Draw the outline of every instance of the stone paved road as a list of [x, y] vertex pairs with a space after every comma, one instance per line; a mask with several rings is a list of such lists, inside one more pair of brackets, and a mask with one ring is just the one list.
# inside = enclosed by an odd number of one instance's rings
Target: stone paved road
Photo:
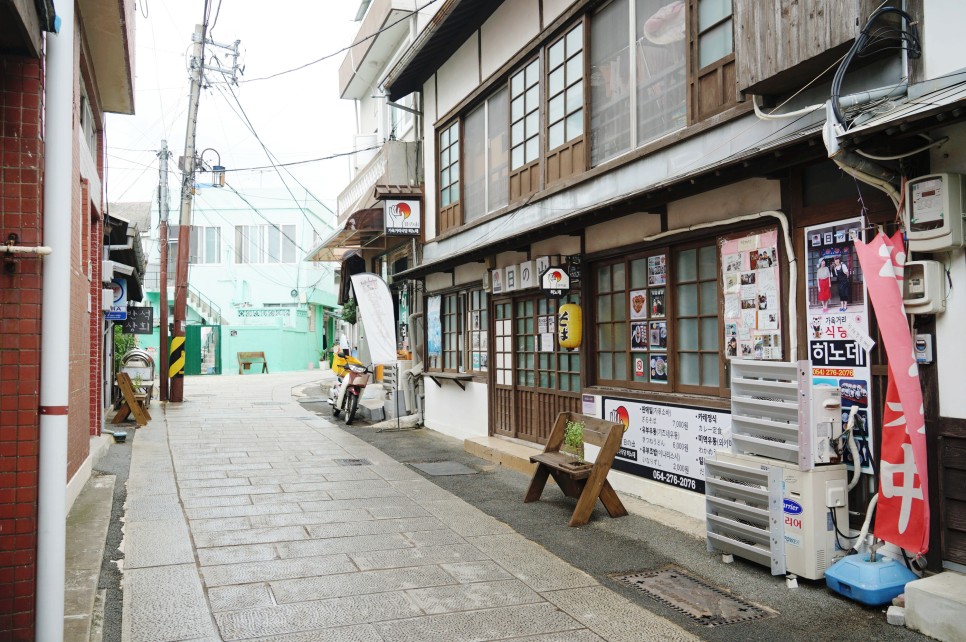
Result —
[[221, 640], [444, 642], [507, 640], [538, 642], [588, 642], [596, 640], [697, 639], [677, 625], [625, 599], [586, 574], [363, 441], [303, 409], [292, 398], [292, 389], [320, 380], [317, 372], [194, 378], [185, 382], [185, 403], [155, 409], [153, 422], [138, 431], [132, 454], [125, 527], [123, 639], [132, 641]]

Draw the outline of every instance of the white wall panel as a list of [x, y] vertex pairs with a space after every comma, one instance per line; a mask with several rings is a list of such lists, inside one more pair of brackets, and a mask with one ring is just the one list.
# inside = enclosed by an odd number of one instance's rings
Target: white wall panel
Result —
[[647, 213], [638, 213], [595, 225], [586, 229], [585, 248], [587, 254], [629, 245], [639, 241], [646, 236], [660, 233], [660, 216]]
[[465, 390], [460, 389], [455, 382], [441, 380], [440, 388], [432, 381], [424, 377], [425, 403], [425, 427], [459, 439], [488, 436], [488, 428], [487, 385], [475, 382], [465, 382]]
[[764, 211], [781, 209], [780, 182], [766, 179], [750, 179], [668, 204], [668, 228], [672, 230], [699, 223], [707, 222]]
[[424, 174], [424, 215], [423, 220], [424, 236], [427, 241], [435, 237], [437, 232], [436, 215], [437, 200], [436, 195], [437, 185], [436, 181], [437, 171], [437, 150], [434, 124], [438, 118], [436, 94], [436, 76], [434, 75], [425, 82], [423, 88], [423, 112], [422, 123]]
[[475, 32], [439, 69], [437, 73], [437, 107], [440, 115], [444, 115], [452, 109], [479, 85], [479, 60], [478, 37]]
[[486, 79], [509, 60], [540, 32], [539, 15], [539, 0], [515, 0], [511, 2], [504, 2], [483, 25], [481, 31], [482, 69], [482, 77]]
[[931, 0], [923, 5], [925, 10], [924, 20], [925, 26], [922, 36], [925, 74], [928, 80], [963, 68], [966, 62], [962, 53], [962, 46], [960, 40], [963, 27], [963, 5], [961, 0]]
[[543, 27], [548, 26], [558, 17], [569, 7], [574, 4], [574, 0], [542, 0], [543, 6]]

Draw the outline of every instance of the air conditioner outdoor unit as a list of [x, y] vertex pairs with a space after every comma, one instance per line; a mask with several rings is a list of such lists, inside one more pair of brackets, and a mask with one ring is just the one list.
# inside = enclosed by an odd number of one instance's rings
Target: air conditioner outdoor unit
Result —
[[792, 574], [812, 580], [822, 579], [826, 569], [845, 554], [837, 539], [836, 530], [848, 531], [847, 468], [842, 464], [818, 467], [809, 471], [801, 471], [795, 464], [752, 456], [718, 452], [713, 460], [706, 461], [707, 542], [708, 550], [732, 554], [770, 567], [773, 575]]

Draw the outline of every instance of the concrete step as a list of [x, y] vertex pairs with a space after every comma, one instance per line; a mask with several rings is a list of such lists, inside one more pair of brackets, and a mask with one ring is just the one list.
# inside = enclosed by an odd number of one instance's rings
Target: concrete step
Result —
[[946, 571], [939, 574], [910, 582], [905, 586], [905, 619], [907, 627], [944, 642], [958, 642], [966, 639], [966, 620], [963, 616], [966, 611], [966, 575], [950, 571]]

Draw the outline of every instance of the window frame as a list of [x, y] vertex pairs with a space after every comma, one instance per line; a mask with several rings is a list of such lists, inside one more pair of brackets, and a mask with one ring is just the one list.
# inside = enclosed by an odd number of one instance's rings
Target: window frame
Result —
[[[438, 229], [440, 233], [462, 225], [462, 190], [463, 186], [462, 173], [463, 155], [462, 157], [463, 116], [454, 119], [445, 126], [438, 130], [437, 137], [436, 169], [438, 208]], [[457, 195], [456, 199], [450, 198], [444, 205], [443, 200], [444, 189], [451, 189], [455, 187]], [[451, 179], [444, 184], [443, 179], [443, 174], [446, 169]], [[449, 160], [444, 168], [442, 159], [445, 151]], [[444, 147], [443, 140], [448, 134], [447, 142]], [[453, 160], [453, 152], [455, 148], [455, 160]], [[454, 166], [456, 171], [453, 177], [453, 170]]]
[[[189, 264], [194, 265], [220, 265], [222, 262], [221, 252], [222, 238], [220, 226], [199, 226], [193, 225], [190, 228], [189, 245]], [[208, 256], [207, 247], [208, 233], [214, 231], [216, 247], [214, 251], [214, 257]]]
[[[472, 357], [474, 351], [488, 354], [489, 340], [489, 294], [483, 288], [481, 282], [461, 287], [433, 293], [426, 296], [440, 296], [440, 336], [441, 351], [439, 356], [427, 357], [427, 371], [466, 374], [486, 378], [489, 370], [487, 364], [477, 368], [473, 368]], [[472, 342], [474, 334], [487, 336], [487, 350], [474, 350]], [[481, 312], [479, 330], [473, 325], [471, 316], [474, 311]], [[451, 322], [448, 326], [448, 318]]]
[[[688, 13], [686, 35], [688, 42], [688, 124], [693, 125], [703, 121], [736, 105], [739, 101], [737, 85], [731, 86], [729, 91], [729, 75], [733, 79], [736, 72], [736, 56], [734, 42], [734, 0], [731, 3], [731, 12], [725, 17], [721, 18], [703, 30], [699, 29], [699, 5], [702, 0], [688, 0], [687, 9]], [[720, 25], [729, 20], [732, 26], [732, 51], [724, 56], [700, 68], [700, 36]], [[708, 100], [703, 98], [702, 93], [713, 90], [719, 92], [718, 100], [708, 105]]]
[[[270, 223], [272, 224], [239, 224], [234, 226], [235, 248], [234, 246], [235, 264], [244, 265], [274, 265], [293, 264], [298, 262], [297, 249], [298, 245], [295, 239], [297, 227], [293, 224]], [[272, 247], [274, 239], [271, 230], [275, 230], [277, 234], [277, 246]], [[287, 249], [291, 254], [291, 260], [286, 260]], [[257, 260], [252, 260], [252, 253], [257, 253]]]

